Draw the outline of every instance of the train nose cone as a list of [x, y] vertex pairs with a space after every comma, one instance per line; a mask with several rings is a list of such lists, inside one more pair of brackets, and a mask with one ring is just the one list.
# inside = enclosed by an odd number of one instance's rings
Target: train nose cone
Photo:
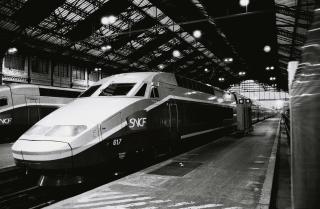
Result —
[[13, 156], [16, 160], [17, 164], [21, 163], [24, 164], [28, 164], [28, 167], [36, 169], [41, 168], [53, 169], [62, 168], [68, 168], [72, 167], [72, 152], [71, 148], [69, 144], [65, 142], [55, 141], [36, 141], [20, 139], [15, 142], [12, 148]]

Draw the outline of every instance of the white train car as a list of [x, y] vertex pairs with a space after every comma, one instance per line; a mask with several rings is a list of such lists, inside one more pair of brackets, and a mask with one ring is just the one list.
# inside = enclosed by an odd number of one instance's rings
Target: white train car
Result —
[[17, 165], [33, 169], [49, 171], [72, 171], [85, 169], [89, 167], [103, 164], [107, 165], [117, 159], [122, 159], [133, 153], [149, 150], [171, 150], [185, 140], [194, 136], [211, 132], [226, 127], [236, 127], [236, 99], [235, 95], [205, 84], [184, 78], [175, 76], [174, 74], [158, 72], [145, 72], [143, 73], [130, 73], [114, 75], [100, 80], [80, 95], [78, 99], [52, 113], [41, 120], [19, 138], [12, 148], [13, 155]]
[[175, 146], [183, 140], [193, 136], [213, 131], [221, 127], [233, 125], [236, 121], [234, 112], [236, 103], [234, 95], [204, 84], [183, 78], [178, 78], [174, 74], [153, 72], [145, 73], [131, 73], [115, 75], [101, 80], [81, 94], [80, 98], [50, 114], [39, 122], [19, 138], [12, 149], [17, 165], [24, 166], [29, 168], [50, 170], [82, 168], [108, 162], [116, 158], [122, 158], [133, 152], [149, 149]]

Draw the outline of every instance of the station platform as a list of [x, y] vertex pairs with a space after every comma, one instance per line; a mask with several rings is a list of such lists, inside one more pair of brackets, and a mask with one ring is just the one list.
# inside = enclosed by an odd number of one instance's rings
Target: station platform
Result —
[[270, 199], [277, 143], [279, 122], [278, 118], [273, 119], [268, 119], [255, 125], [254, 130], [250, 135], [244, 137], [226, 136], [207, 144], [135, 173], [82, 194], [62, 201], [47, 207], [48, 209], [61, 208], [134, 208], [152, 209], [161, 208], [199, 209], [202, 208], [236, 209], [249, 208], [266, 208]]
[[1, 169], [13, 166], [15, 165], [14, 162], [13, 156], [12, 155], [11, 148], [13, 144], [14, 143], [7, 143], [3, 144], [0, 144], [0, 169]]

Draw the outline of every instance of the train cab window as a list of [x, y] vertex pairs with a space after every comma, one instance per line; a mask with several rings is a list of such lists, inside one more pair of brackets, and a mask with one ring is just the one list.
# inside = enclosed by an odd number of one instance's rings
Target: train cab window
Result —
[[135, 95], [136, 96], [142, 96], [142, 98], [145, 94], [146, 88], [147, 88], [147, 84], [145, 82], [143, 85]]
[[153, 98], [159, 98], [158, 88], [156, 87], [152, 87], [151, 92], [151, 93], [150, 97]]
[[7, 98], [0, 98], [0, 107], [8, 105], [8, 101]]
[[97, 89], [100, 88], [101, 85], [96, 85], [89, 87], [87, 90], [82, 93], [79, 97], [87, 97], [91, 96], [94, 92], [96, 92]]
[[113, 83], [111, 84], [103, 90], [102, 91], [99, 95], [100, 96], [114, 96], [127, 95], [130, 90], [132, 89], [135, 84], [136, 83]]

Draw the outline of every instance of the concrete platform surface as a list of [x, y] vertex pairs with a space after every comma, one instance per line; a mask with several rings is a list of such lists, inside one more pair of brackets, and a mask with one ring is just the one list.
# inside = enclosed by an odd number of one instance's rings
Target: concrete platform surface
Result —
[[190, 209], [211, 208], [237, 209], [248, 208], [258, 208], [263, 185], [265, 180], [269, 161], [276, 134], [279, 119], [269, 119], [255, 125], [254, 130], [249, 136], [238, 138], [229, 136], [221, 138], [208, 144], [133, 174], [82, 194], [57, 203], [46, 208], [60, 208], [142, 208], [146, 209], [167, 208], [186, 208]]
[[11, 152], [11, 148], [13, 144], [14, 143], [7, 143], [5, 144], [0, 144], [0, 169], [13, 166], [15, 165], [14, 162], [14, 160]]

